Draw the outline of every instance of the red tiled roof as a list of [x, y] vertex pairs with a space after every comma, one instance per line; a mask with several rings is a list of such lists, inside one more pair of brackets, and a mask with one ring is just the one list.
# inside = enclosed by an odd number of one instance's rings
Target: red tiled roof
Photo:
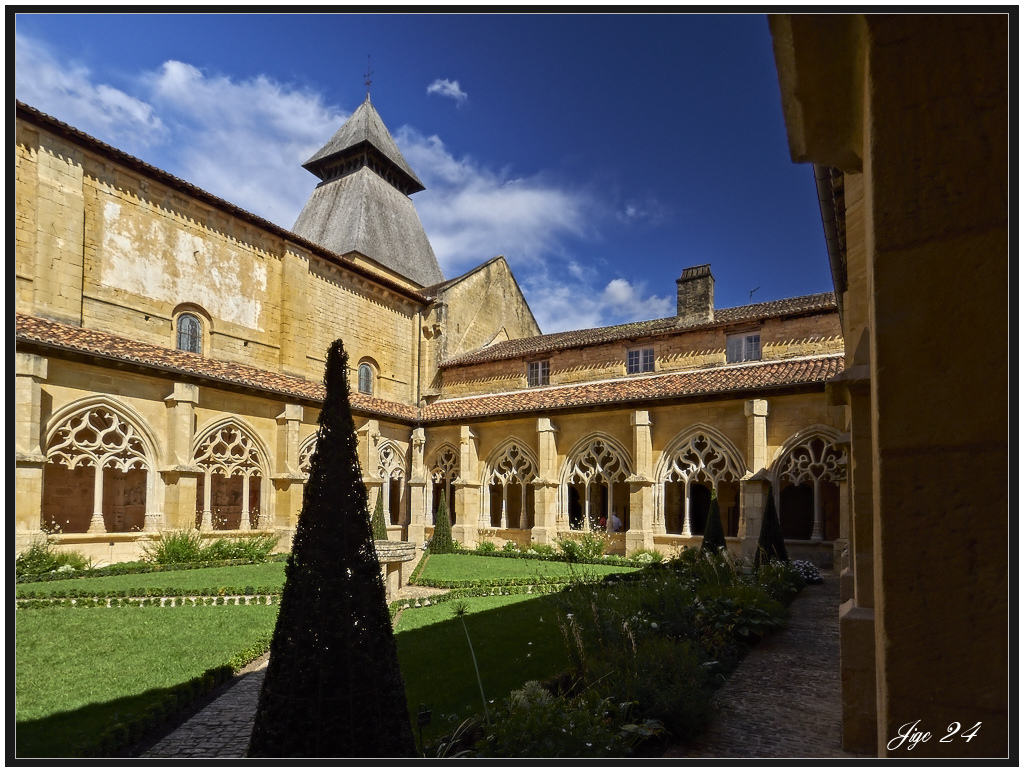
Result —
[[[96, 330], [73, 326], [16, 312], [16, 337], [19, 342], [28, 342], [110, 359], [135, 363], [165, 371], [266, 391], [321, 403], [326, 395], [322, 383], [236, 363], [219, 360], [192, 353], [142, 342]], [[349, 397], [354, 410], [407, 420], [416, 420], [417, 408], [354, 392]]]
[[823, 384], [842, 370], [844, 357], [842, 353], [804, 358], [731, 365], [657, 375], [525, 390], [507, 393], [438, 400], [420, 411], [424, 420], [449, 420], [620, 403], [636, 402], [683, 397], [736, 393], [810, 384]]
[[[349, 396], [354, 411], [409, 421], [441, 421], [570, 408], [744, 392], [823, 383], [843, 370], [843, 354], [731, 365], [656, 375], [524, 390], [515, 392], [438, 400], [422, 409], [353, 392]], [[306, 379], [215, 359], [24, 314], [16, 313], [16, 342], [30, 344], [153, 368], [168, 373], [189, 376], [316, 402], [323, 402], [324, 385]]]
[[828, 292], [812, 295], [715, 310], [713, 322], [677, 326], [675, 317], [556, 333], [506, 341], [453, 358], [441, 363], [441, 368], [535, 356], [567, 349], [603, 344], [623, 340], [630, 340], [683, 331], [715, 328], [731, 324], [783, 316], [836, 310], [835, 293]]

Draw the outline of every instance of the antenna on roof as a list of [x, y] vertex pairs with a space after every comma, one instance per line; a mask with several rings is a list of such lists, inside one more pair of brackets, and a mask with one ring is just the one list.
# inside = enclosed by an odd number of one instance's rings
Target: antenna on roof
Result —
[[366, 98], [369, 102], [370, 94], [370, 86], [372, 82], [371, 77], [373, 73], [370, 69], [370, 56], [368, 53], [368, 62], [367, 71], [364, 75], [365, 80], [364, 81], [367, 89], [367, 93]]
[[752, 300], [753, 294], [761, 288], [759, 287], [752, 289], [749, 294], [749, 299]]

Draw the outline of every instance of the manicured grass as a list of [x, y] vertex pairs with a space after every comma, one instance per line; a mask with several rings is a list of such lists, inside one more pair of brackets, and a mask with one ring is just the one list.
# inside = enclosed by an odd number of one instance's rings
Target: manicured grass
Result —
[[459, 554], [429, 555], [419, 579], [437, 580], [482, 581], [509, 578], [548, 578], [555, 577], [567, 579], [576, 576], [603, 576], [607, 574], [635, 571], [636, 568], [610, 564], [570, 564], [565, 562]]
[[[421, 703], [433, 713], [431, 723], [422, 730], [424, 745], [454, 730], [463, 719], [483, 711], [479, 688], [462, 622], [454, 616], [452, 602], [403, 611], [395, 634], [415, 736], [419, 739], [416, 717]], [[543, 596], [515, 595], [464, 599], [469, 611], [465, 620], [473, 645], [486, 697], [498, 704], [528, 680], [545, 680], [567, 669], [569, 658], [556, 621], [555, 606]], [[518, 560], [503, 560], [502, 563], [518, 563]]]
[[243, 588], [248, 586], [283, 588], [285, 573], [285, 562], [272, 563], [135, 574], [26, 583], [16, 585], [16, 592], [48, 593], [74, 589], [100, 594], [110, 591], [124, 591], [131, 589], [165, 588], [169, 594], [181, 594], [222, 587]]
[[166, 696], [168, 690], [228, 661], [273, 631], [279, 606], [269, 606], [84, 609], [40, 609], [15, 613], [16, 715], [16, 754], [23, 758], [48, 758], [74, 756], [76, 745], [94, 739], [111, 726], [128, 717], [142, 714]]

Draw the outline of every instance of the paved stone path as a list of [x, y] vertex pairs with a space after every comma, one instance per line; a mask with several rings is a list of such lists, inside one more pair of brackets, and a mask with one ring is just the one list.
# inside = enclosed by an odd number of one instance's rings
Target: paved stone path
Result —
[[[716, 694], [716, 712], [703, 735], [687, 747], [671, 747], [663, 756], [669, 758], [868, 758], [841, 751], [841, 720], [838, 637], [838, 577], [824, 573], [825, 584], [807, 587], [791, 605], [791, 616], [786, 628], [763, 639], [740, 664], [727, 684]], [[258, 661], [220, 696], [139, 756], [143, 758], [243, 758], [252, 729], [256, 704], [266, 666], [266, 657]], [[430, 594], [427, 588], [403, 588], [400, 598]]]
[[807, 586], [790, 606], [791, 615], [785, 628], [762, 639], [739, 665], [728, 682], [715, 696], [715, 712], [703, 734], [686, 747], [673, 747], [663, 755], [668, 758], [871, 758], [866, 756], [844, 752], [841, 748], [841, 695], [839, 661], [839, 579], [833, 572], [822, 572], [824, 584]]

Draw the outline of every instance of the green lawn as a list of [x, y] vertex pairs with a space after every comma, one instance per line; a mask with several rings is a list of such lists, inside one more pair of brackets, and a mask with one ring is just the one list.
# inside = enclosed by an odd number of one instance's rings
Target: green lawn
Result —
[[510, 578], [559, 578], [566, 579], [576, 576], [603, 576], [607, 574], [635, 571], [636, 568], [611, 564], [569, 564], [564, 562], [461, 554], [430, 555], [419, 578], [429, 580], [483, 581]]
[[[141, 715], [167, 695], [168, 690], [228, 661], [274, 629], [278, 606], [253, 606], [23, 609], [16, 612], [16, 754], [23, 758], [72, 756], [76, 746], [131, 716]], [[395, 633], [413, 721], [421, 703], [433, 712], [432, 723], [423, 730], [425, 743], [451, 730], [462, 719], [483, 709], [462, 621], [454, 617], [452, 601], [403, 611]], [[565, 669], [568, 659], [551, 603], [542, 595], [506, 595], [464, 599], [470, 610], [465, 622], [471, 635], [487, 698], [497, 703], [529, 679], [544, 680]], [[282, 586], [285, 564], [274, 563], [79, 579], [18, 585], [18, 590], [72, 589], [105, 592], [158, 587], [177, 595], [218, 587]], [[571, 576], [569, 565], [557, 562], [464, 555], [431, 556], [423, 572], [434, 579], [469, 580]], [[575, 567], [592, 575], [631, 569], [599, 565]]]
[[39, 609], [15, 613], [16, 754], [23, 758], [74, 756], [75, 745], [92, 739], [126, 717], [142, 714], [165, 698], [169, 689], [222, 665], [272, 632], [279, 607], [269, 606], [147, 608]]
[[[415, 732], [418, 707], [422, 704], [432, 711], [432, 723], [423, 729], [423, 741], [427, 743], [456, 728], [461, 720], [484, 711], [463, 623], [453, 615], [453, 603], [447, 602], [402, 612], [396, 633], [399, 657]], [[486, 697], [497, 704], [528, 680], [545, 680], [567, 668], [569, 658], [556, 621], [555, 608], [544, 596], [516, 595], [464, 599], [470, 610], [465, 620], [480, 671]], [[515, 564], [519, 560], [492, 561]]]

